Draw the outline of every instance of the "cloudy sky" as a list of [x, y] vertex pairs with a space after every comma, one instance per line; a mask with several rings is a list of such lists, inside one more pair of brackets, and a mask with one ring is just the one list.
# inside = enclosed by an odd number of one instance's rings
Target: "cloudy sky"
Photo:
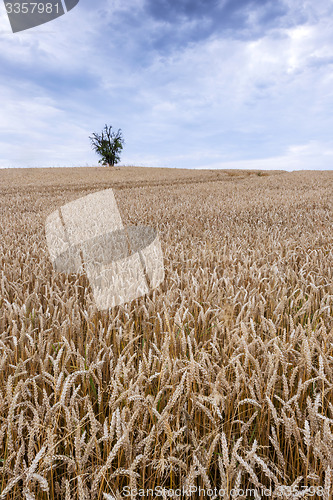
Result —
[[98, 158], [90, 148], [89, 134], [101, 131], [105, 123], [122, 129], [125, 143], [121, 164], [162, 167], [197, 168], [249, 168], [293, 170], [300, 169], [332, 169], [333, 162], [333, 2], [329, 0], [82, 0], [68, 13], [49, 23], [18, 33], [12, 34], [4, 3], [0, 1], [0, 167], [84, 166], [97, 164]]

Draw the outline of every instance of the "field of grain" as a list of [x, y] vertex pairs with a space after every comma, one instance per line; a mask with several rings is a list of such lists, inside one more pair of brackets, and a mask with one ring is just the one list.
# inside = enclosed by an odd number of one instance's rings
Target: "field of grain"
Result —
[[[0, 170], [0, 499], [72, 499], [171, 498], [316, 498], [331, 499], [333, 478], [333, 172], [280, 172], [200, 171], [125, 167], [115, 170], [105, 168]], [[97, 311], [86, 276], [56, 274], [49, 260], [44, 230], [45, 217], [58, 207], [88, 193], [112, 187], [124, 224], [144, 224], [158, 229], [164, 255], [166, 276], [163, 284], [146, 296], [108, 311]]]

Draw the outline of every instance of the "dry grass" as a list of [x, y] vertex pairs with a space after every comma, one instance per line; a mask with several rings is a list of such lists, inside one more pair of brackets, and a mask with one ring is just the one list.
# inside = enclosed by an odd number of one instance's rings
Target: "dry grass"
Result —
[[[293, 498], [300, 496], [330, 499], [333, 464], [333, 314], [332, 172], [277, 173], [262, 176], [255, 172], [185, 171], [125, 168], [112, 172], [102, 169], [0, 170], [1, 193], [0, 286], [0, 499], [88, 499], [121, 498], [122, 488], [191, 487], [224, 488], [229, 499], [233, 488], [254, 488], [259, 499], [262, 487], [271, 488], [271, 498], [281, 498], [281, 486], [294, 486]], [[45, 217], [60, 205], [91, 192], [113, 186], [124, 223], [145, 224], [158, 228], [165, 258], [166, 279], [160, 287], [147, 296], [107, 312], [98, 312], [85, 276], [56, 275], [49, 261], [44, 232]]]

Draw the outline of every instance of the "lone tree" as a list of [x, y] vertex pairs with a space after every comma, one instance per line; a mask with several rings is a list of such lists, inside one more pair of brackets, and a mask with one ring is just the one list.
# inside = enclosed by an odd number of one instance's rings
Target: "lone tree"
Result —
[[123, 148], [124, 138], [123, 140], [121, 129], [116, 132], [112, 132], [112, 126], [105, 126], [101, 134], [93, 133], [93, 135], [89, 137], [92, 147], [101, 158], [99, 161], [102, 165], [106, 165], [112, 167], [120, 161], [120, 153]]

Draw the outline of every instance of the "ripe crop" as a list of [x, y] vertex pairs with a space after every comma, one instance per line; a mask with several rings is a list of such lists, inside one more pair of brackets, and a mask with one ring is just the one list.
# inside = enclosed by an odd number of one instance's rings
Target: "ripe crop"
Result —
[[[286, 487], [294, 488], [294, 498], [301, 494], [330, 499], [333, 464], [333, 224], [332, 206], [333, 172], [273, 172], [262, 175], [248, 171], [184, 171], [127, 167], [112, 172], [102, 169], [0, 170], [0, 217], [0, 499], [121, 499], [123, 489], [186, 488], [224, 489], [229, 499], [233, 489], [271, 489], [271, 498], [288, 498]], [[45, 217], [58, 207], [87, 193], [112, 187], [125, 224], [148, 225], [158, 230], [165, 260], [165, 281], [150, 294], [107, 311], [97, 311], [86, 276], [55, 273], [49, 259], [44, 231]]]

